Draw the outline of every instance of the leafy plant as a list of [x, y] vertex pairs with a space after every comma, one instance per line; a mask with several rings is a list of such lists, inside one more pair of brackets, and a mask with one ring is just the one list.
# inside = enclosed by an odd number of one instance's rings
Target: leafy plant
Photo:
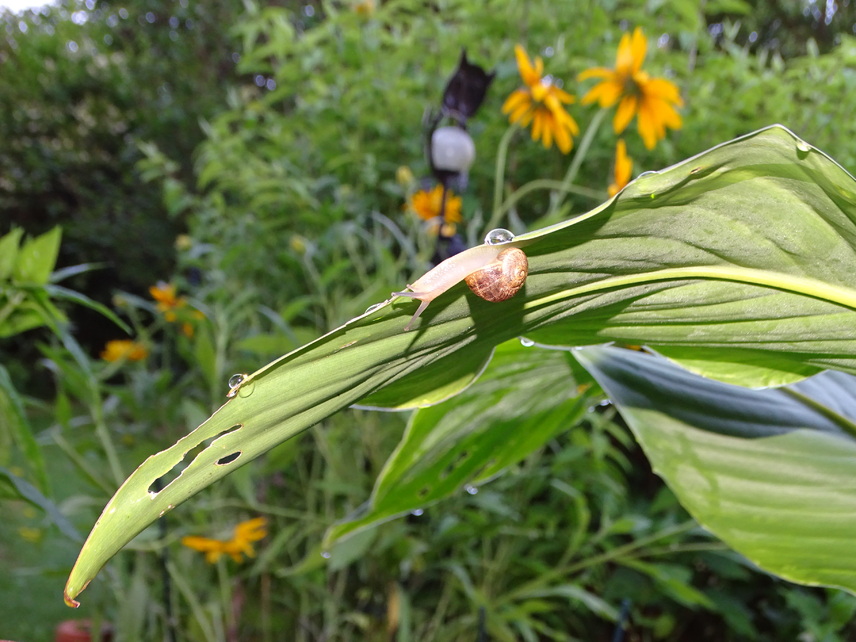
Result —
[[[412, 305], [392, 299], [308, 345], [237, 381], [226, 404], [197, 430], [143, 463], [115, 494], [90, 535], [65, 589], [70, 602], [104, 563], [145, 526], [215, 480], [332, 413], [355, 403], [396, 408], [435, 404], [469, 385], [483, 369], [497, 344], [521, 335], [544, 344], [574, 346], [615, 341], [646, 345], [703, 374], [746, 385], [776, 385], [795, 381], [827, 368], [856, 373], [851, 323], [856, 296], [850, 286], [856, 273], [854, 260], [856, 183], [838, 164], [782, 127], [772, 127], [715, 148], [668, 169], [641, 177], [607, 203], [569, 222], [518, 237], [511, 243], [526, 250], [531, 266], [524, 293], [504, 304], [492, 304], [468, 297], [462, 284], [452, 288], [434, 302], [411, 333], [402, 331]], [[787, 535], [779, 534], [782, 547], [762, 564], [806, 582], [831, 582], [823, 569], [828, 561], [803, 556]], [[803, 454], [847, 447], [851, 436], [800, 432], [797, 438]], [[470, 471], [459, 480], [465, 483], [491, 467], [492, 452], [482, 452], [480, 462], [471, 454], [462, 463]], [[728, 513], [727, 522], [741, 527], [754, 516]], [[709, 521], [708, 508], [692, 504], [701, 521]], [[855, 589], [853, 579], [840, 573], [839, 586]], [[809, 523], [801, 533], [820, 532], [825, 526]], [[841, 515], [840, 529], [852, 528], [849, 515]], [[680, 497], [686, 479], [671, 479]], [[756, 439], [761, 451], [770, 438]], [[203, 446], [191, 461], [188, 452]], [[411, 487], [418, 497], [422, 486]]]

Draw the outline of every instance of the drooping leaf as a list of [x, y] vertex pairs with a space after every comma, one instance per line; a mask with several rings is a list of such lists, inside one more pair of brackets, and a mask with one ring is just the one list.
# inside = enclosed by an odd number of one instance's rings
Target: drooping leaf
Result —
[[443, 403], [417, 410], [412, 416], [404, 436], [378, 478], [368, 504], [358, 509], [355, 514], [330, 529], [325, 537], [324, 547], [329, 548], [334, 541], [365, 528], [424, 507], [460, 491], [467, 485], [476, 485], [490, 479], [543, 445], [559, 432], [576, 424], [590, 402], [588, 396], [579, 392], [571, 373], [567, 352], [526, 348], [518, 341], [511, 341], [498, 347], [488, 367], [478, 380], [464, 392]]
[[[522, 334], [544, 344], [585, 345], [613, 341], [654, 346], [677, 359], [694, 360], [695, 369], [716, 374], [727, 368], [730, 379], [753, 385], [780, 383], [830, 367], [856, 373], [856, 337], [853, 332], [856, 304], [856, 181], [841, 167], [782, 127], [772, 127], [720, 146], [666, 170], [638, 178], [609, 202], [574, 220], [521, 236], [511, 244], [526, 250], [531, 271], [522, 292], [504, 303], [489, 303], [472, 296], [461, 282], [433, 301], [411, 332], [403, 329], [415, 306], [410, 300], [391, 300], [315, 341], [275, 361], [247, 377], [238, 394], [189, 436], [145, 461], [118, 490], [95, 525], [67, 582], [66, 599], [70, 602], [110, 557], [147, 525], [217, 479], [325, 417], [356, 402], [399, 407], [434, 403], [467, 386], [478, 374], [496, 345]], [[760, 355], [764, 362], [743, 372], [733, 366]], [[191, 462], [182, 461], [188, 451], [210, 442]], [[166, 486], [157, 493], [152, 484], [163, 477]], [[176, 479], [172, 468], [186, 466]], [[223, 459], [239, 451], [238, 459]]]
[[657, 473], [662, 476], [688, 511], [705, 527], [762, 568], [796, 582], [834, 586], [856, 592], [856, 562], [851, 554], [856, 526], [856, 376], [830, 371], [785, 388], [753, 390], [698, 377], [656, 356], [615, 348], [595, 347], [574, 353], [601, 384], [630, 426]]

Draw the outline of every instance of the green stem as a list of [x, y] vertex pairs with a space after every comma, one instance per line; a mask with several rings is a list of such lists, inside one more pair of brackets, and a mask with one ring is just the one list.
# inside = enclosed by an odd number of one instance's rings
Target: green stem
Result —
[[10, 289], [4, 288], [2, 294], [6, 295], [8, 299], [6, 305], [2, 308], [0, 308], [0, 324], [1, 326], [12, 313], [26, 298], [26, 293], [19, 291], [13, 291]]
[[495, 209], [487, 227], [489, 230], [498, 227], [501, 221], [517, 202], [530, 193], [539, 190], [552, 190], [576, 194], [585, 197], [591, 198], [599, 202], [604, 200], [604, 192], [551, 179], [536, 179], [522, 186], [510, 195], [499, 208]]
[[222, 555], [217, 561], [217, 574], [221, 605], [223, 611], [227, 636], [231, 632], [235, 630], [235, 615], [233, 608], [232, 592], [230, 582], [229, 574], [226, 568], [225, 559]]
[[121, 485], [126, 476], [123, 471], [109, 430], [104, 420], [102, 400], [99, 386], [96, 378], [90, 375], [90, 392], [91, 396], [90, 411], [92, 415], [95, 427], [95, 431], [105, 453], [110, 470], [117, 487]]
[[[732, 550], [724, 543], [713, 542], [707, 543], [699, 542], [695, 543], [672, 545], [652, 548], [632, 554], [623, 556], [624, 559], [628, 559], [649, 558], [659, 556], [665, 556], [683, 553], [716, 552], [727, 551]], [[616, 563], [620, 563], [619, 559]]]
[[[494, 189], [492, 215], [490, 219], [491, 224], [498, 220], [497, 213], [501, 206], [502, 194], [503, 195], [505, 170], [509, 145], [512, 138], [518, 129], [517, 125], [511, 125], [504, 134], [497, 148], [497, 153], [494, 180]], [[493, 226], [489, 226], [488, 229], [493, 229]]]
[[599, 109], [590, 122], [582, 138], [572, 161], [562, 181], [563, 188], [559, 190], [561, 194], [554, 202], [548, 212], [548, 216], [556, 211], [561, 205], [564, 199], [564, 194], [571, 190], [566, 189], [568, 186], [572, 185], [586, 156], [595, 136], [601, 125], [606, 113], [604, 109]]
[[109, 483], [101, 478], [95, 471], [90, 464], [87, 459], [80, 455], [67, 441], [59, 430], [53, 432], [52, 436], [55, 443], [69, 459], [91, 482], [104, 491], [106, 495], [110, 496], [110, 494], [115, 492], [115, 485]]

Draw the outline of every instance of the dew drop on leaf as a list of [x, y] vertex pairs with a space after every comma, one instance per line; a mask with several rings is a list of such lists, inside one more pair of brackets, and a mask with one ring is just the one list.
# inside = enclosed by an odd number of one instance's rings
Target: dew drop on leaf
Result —
[[488, 232], [483, 242], [488, 245], [497, 245], [511, 242], [514, 238], [514, 234], [506, 229], [498, 228]]
[[248, 375], [239, 373], [231, 376], [228, 381], [229, 392], [227, 394], [228, 398], [234, 397], [237, 393], [238, 389], [245, 380]]

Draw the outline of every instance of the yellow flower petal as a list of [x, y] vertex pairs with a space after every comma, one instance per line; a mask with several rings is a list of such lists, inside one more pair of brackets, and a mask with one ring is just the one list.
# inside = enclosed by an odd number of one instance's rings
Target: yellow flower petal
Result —
[[647, 149], [652, 149], [656, 146], [656, 142], [661, 138], [658, 131], [658, 124], [651, 110], [644, 105], [640, 105], [637, 121], [637, 129]]
[[131, 361], [140, 361], [146, 358], [149, 353], [147, 348], [141, 343], [130, 340], [111, 340], [106, 343], [104, 348], [100, 354], [101, 359], [108, 362], [115, 362], [124, 359]]
[[613, 80], [608, 80], [597, 84], [583, 97], [582, 104], [589, 104], [598, 101], [601, 108], [609, 108], [617, 103], [624, 91], [624, 84]]
[[634, 74], [640, 70], [646, 56], [647, 50], [647, 41], [640, 27], [636, 27], [631, 38], [631, 49], [632, 61], [631, 65], [632, 71]]
[[585, 70], [577, 75], [577, 81], [583, 81], [592, 78], [612, 78], [615, 74], [614, 70], [603, 67], [597, 67]]
[[556, 146], [565, 154], [569, 153], [572, 147], [573, 141], [568, 128], [559, 126], [555, 130]]
[[618, 134], [622, 133], [632, 119], [637, 110], [637, 99], [635, 95], [625, 95], [622, 99], [615, 114], [613, 122], [614, 132]]
[[408, 202], [408, 207], [420, 218], [427, 221], [440, 216], [442, 208], [445, 221], [460, 222], [462, 202], [461, 198], [454, 195], [451, 190], [447, 190], [445, 206], [443, 208], [443, 188], [440, 184], [429, 190], [420, 190], [413, 194]]
[[540, 57], [536, 58], [534, 67], [531, 61], [525, 50], [520, 44], [515, 45], [515, 53], [518, 68], [522, 81], [528, 86], [532, 86], [540, 83], [543, 71], [543, 62]]
[[525, 105], [529, 103], [531, 99], [529, 93], [521, 89], [517, 89], [509, 95], [503, 104], [501, 109], [502, 113], [508, 113], [513, 111], [521, 105]]
[[654, 96], [668, 102], [673, 103], [678, 106], [682, 106], [683, 102], [680, 96], [678, 88], [675, 84], [668, 80], [663, 78], [653, 78], [646, 83], [644, 89], [644, 93], [649, 96]]
[[611, 198], [627, 185], [632, 174], [632, 161], [627, 154], [625, 140], [619, 139], [616, 146], [616, 155], [614, 169], [614, 182], [608, 186], [608, 191]]
[[543, 126], [544, 112], [540, 110], [534, 112], [531, 132], [531, 136], [532, 140], [538, 140], [541, 136]]

